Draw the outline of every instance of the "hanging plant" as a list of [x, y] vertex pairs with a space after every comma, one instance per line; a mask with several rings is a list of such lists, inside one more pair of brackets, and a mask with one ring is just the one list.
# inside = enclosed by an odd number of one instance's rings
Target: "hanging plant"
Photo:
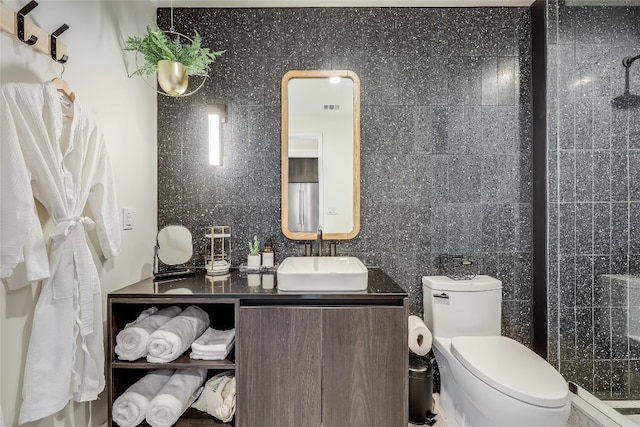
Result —
[[[210, 64], [226, 51], [213, 51], [201, 46], [201, 36], [196, 32], [191, 42], [185, 37], [181, 38], [179, 34], [169, 31], [170, 36], [156, 25], [151, 25], [146, 28], [148, 33], [143, 38], [131, 37], [126, 40], [124, 50], [140, 52], [144, 57], [146, 63], [131, 75], [148, 76], [157, 72], [159, 61], [165, 60], [178, 62], [184, 65], [187, 75], [198, 76], [208, 76], [210, 69]], [[174, 34], [176, 38], [171, 38], [170, 34]]]

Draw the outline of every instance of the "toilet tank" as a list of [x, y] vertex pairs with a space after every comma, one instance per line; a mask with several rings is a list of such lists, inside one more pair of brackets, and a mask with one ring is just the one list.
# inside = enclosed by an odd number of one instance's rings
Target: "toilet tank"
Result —
[[502, 285], [501, 281], [492, 277], [483, 275], [478, 275], [471, 279], [458, 280], [443, 276], [426, 276], [422, 277], [423, 290], [424, 322], [434, 336], [448, 338], [459, 336], [472, 336], [501, 335], [501, 311]]

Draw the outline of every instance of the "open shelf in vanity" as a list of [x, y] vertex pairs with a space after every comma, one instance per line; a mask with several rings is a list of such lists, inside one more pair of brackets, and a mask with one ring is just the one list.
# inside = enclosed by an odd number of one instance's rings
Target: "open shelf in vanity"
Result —
[[[207, 368], [207, 379], [219, 373], [236, 369], [235, 354], [234, 348], [224, 360], [201, 360], [189, 358], [190, 348], [175, 360], [167, 363], [149, 363], [144, 357], [133, 361], [119, 360], [115, 352], [116, 336], [128, 323], [133, 322], [143, 310], [153, 307], [160, 309], [170, 306], [180, 306], [183, 310], [192, 305], [196, 305], [208, 313], [211, 328], [224, 330], [234, 328], [236, 324], [237, 299], [231, 298], [213, 298], [209, 295], [203, 295], [195, 296], [191, 294], [166, 296], [155, 294], [148, 295], [142, 294], [109, 294], [107, 303], [108, 317], [108, 351], [109, 357], [107, 361], [109, 406], [109, 425], [117, 426], [111, 418], [112, 405], [116, 398], [122, 394], [125, 390], [153, 369]], [[233, 422], [229, 423], [224, 423], [204, 412], [189, 407], [175, 425], [180, 426], [234, 426]], [[145, 420], [141, 426], [148, 426]], [[158, 289], [156, 283], [153, 289]]]
[[[205, 413], [192, 408], [187, 409], [175, 426], [283, 427], [300, 425], [302, 415], [314, 414], [304, 426], [319, 427], [327, 414], [348, 413], [343, 420], [352, 427], [380, 427], [376, 419], [386, 420], [384, 427], [403, 427], [407, 425], [408, 368], [407, 331], [407, 294], [378, 268], [369, 271], [369, 288], [366, 294], [300, 294], [278, 293], [277, 287], [268, 289], [255, 285], [256, 281], [235, 270], [225, 279], [209, 277], [199, 270], [195, 276], [155, 283], [150, 278], [109, 294], [107, 300], [108, 343], [107, 378], [109, 426], [116, 426], [111, 417], [112, 406], [115, 399], [150, 370], [161, 368], [173, 369], [195, 367], [208, 369], [208, 377], [230, 370], [235, 372], [237, 384], [235, 417], [230, 423], [224, 423]], [[144, 358], [133, 361], [119, 361], [115, 352], [115, 336], [144, 310], [153, 307], [162, 308], [175, 304], [184, 309], [191, 305], [197, 305], [209, 314], [211, 328], [219, 329], [236, 328], [235, 346], [225, 360], [215, 361], [194, 360], [189, 357], [189, 350], [170, 363], [150, 363]], [[373, 413], [361, 415], [348, 404], [349, 398], [340, 399], [340, 408], [310, 408], [316, 404], [299, 398], [309, 390], [321, 391], [322, 387], [351, 380], [355, 385], [370, 384], [370, 389], [356, 391], [360, 398], [364, 396], [382, 412], [400, 414], [390, 425], [387, 416]], [[289, 378], [301, 365], [296, 352], [299, 347], [311, 352], [305, 361], [315, 368], [328, 363], [313, 379], [306, 371], [286, 383], [279, 383], [280, 379]], [[361, 367], [358, 378], [347, 378], [354, 369], [341, 369], [349, 366], [349, 354], [359, 365], [365, 354], [376, 353], [380, 347], [382, 357], [364, 357], [377, 365]], [[337, 342], [338, 350], [325, 347], [316, 353], [310, 350], [319, 342]], [[345, 347], [345, 342], [353, 343], [368, 334], [363, 349], [353, 345]], [[285, 407], [277, 398], [288, 394], [292, 395]], [[319, 337], [316, 333], [324, 328], [335, 332]], [[388, 378], [377, 380], [381, 371], [388, 372]], [[345, 360], [328, 362], [335, 355]], [[267, 282], [273, 284], [275, 277], [269, 277]], [[290, 368], [286, 368], [285, 360], [291, 362]], [[376, 325], [367, 330], [363, 325]], [[380, 393], [381, 388], [390, 392]]]

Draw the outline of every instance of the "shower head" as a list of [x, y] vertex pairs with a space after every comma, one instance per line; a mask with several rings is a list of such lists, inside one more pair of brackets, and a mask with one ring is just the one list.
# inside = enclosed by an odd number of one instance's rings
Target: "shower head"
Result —
[[629, 108], [633, 107], [640, 106], [640, 96], [632, 94], [626, 91], [624, 94], [613, 99], [612, 102], [613, 106], [619, 108]]
[[612, 100], [613, 106], [617, 108], [629, 108], [633, 107], [640, 106], [640, 96], [636, 95], [630, 93], [629, 74], [629, 70], [632, 64], [635, 60], [640, 59], [640, 55], [634, 57], [630, 56], [626, 57], [622, 60], [622, 64], [625, 69], [625, 90], [623, 95], [617, 97]]

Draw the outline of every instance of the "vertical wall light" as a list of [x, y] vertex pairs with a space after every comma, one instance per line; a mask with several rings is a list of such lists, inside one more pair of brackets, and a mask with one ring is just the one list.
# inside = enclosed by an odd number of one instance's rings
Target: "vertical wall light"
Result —
[[222, 123], [226, 123], [226, 105], [222, 104], [210, 105], [207, 108], [208, 122], [209, 154], [209, 165], [219, 166], [222, 165]]

